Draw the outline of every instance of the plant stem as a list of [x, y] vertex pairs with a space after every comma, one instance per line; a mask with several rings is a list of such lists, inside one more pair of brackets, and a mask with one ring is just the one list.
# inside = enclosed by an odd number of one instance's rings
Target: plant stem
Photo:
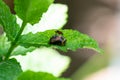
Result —
[[15, 48], [17, 45], [16, 44], [19, 39], [19, 38], [23, 31], [27, 23], [23, 21], [22, 25], [16, 37], [15, 36], [15, 40], [11, 43], [11, 46], [8, 51], [5, 57], [5, 60], [9, 59], [10, 56], [12, 52]]

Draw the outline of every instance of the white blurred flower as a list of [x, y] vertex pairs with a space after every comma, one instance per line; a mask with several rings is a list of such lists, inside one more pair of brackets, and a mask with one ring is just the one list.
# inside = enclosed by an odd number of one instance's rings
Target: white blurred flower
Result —
[[[30, 32], [34, 33], [47, 30], [54, 29], [60, 29], [66, 24], [68, 15], [67, 16], [68, 7], [64, 4], [52, 4], [49, 8], [47, 12], [43, 14], [43, 15], [40, 21], [38, 22], [40, 23], [37, 23], [33, 25], [32, 25], [28, 23], [25, 28], [23, 34], [26, 34]], [[21, 19], [17, 17], [17, 22], [20, 26], [22, 24], [22, 20]]]

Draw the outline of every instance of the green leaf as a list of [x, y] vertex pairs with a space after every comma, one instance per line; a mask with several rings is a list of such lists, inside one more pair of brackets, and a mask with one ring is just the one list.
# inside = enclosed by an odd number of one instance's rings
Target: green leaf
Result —
[[8, 38], [4, 35], [0, 35], [0, 56], [6, 55], [7, 52], [10, 47], [10, 42], [8, 42]]
[[47, 10], [50, 5], [51, 4], [52, 4], [54, 0], [15, 0], [14, 2], [15, 6], [15, 10], [17, 14], [24, 22], [28, 22], [29, 23], [34, 24], [38, 22], [42, 16], [43, 13], [47, 11]]
[[[9, 42], [7, 37], [4, 35], [0, 35], [0, 56], [5, 56], [7, 52], [10, 47], [11, 43]], [[30, 52], [34, 50], [36, 48], [34, 47], [26, 48], [22, 46], [19, 46], [17, 47], [13, 50], [12, 55], [24, 55], [28, 52]]]
[[69, 80], [64, 78], [64, 79], [62, 78], [63, 79], [56, 78], [58, 77], [55, 77], [51, 74], [43, 72], [35, 72], [31, 71], [28, 71], [24, 72], [19, 76], [17, 80]]
[[9, 59], [11, 60], [4, 61], [0, 63], [0, 80], [13, 80], [17, 78], [20, 74], [22, 71], [20, 66], [18, 62], [14, 59]]
[[35, 48], [36, 47], [32, 47], [26, 48], [22, 46], [19, 46], [17, 47], [13, 50], [12, 55], [26, 55], [27, 52], [32, 52]]
[[9, 40], [13, 41], [20, 28], [18, 24], [16, 22], [16, 17], [15, 16], [11, 14], [9, 7], [2, 1], [4, 0], [0, 0], [0, 24], [3, 26], [4, 30], [5, 31], [7, 36]]
[[56, 78], [52, 75], [48, 73], [42, 72], [37, 72], [27, 71], [23, 73], [18, 77], [18, 79], [16, 80], [56, 80]]
[[56, 48], [63, 51], [72, 50], [74, 51], [79, 48], [88, 48], [93, 49], [101, 53], [102, 53], [102, 51], [99, 47], [96, 41], [90, 37], [75, 30], [69, 30], [65, 29], [67, 30], [61, 30], [63, 33], [63, 35], [67, 41], [66, 42], [65, 46], [64, 46], [50, 45], [49, 43], [50, 39], [54, 34], [55, 36], [55, 30], [50, 30], [43, 32], [39, 32], [35, 34], [31, 33], [25, 34], [27, 35], [22, 35], [19, 41], [18, 40], [18, 44], [19, 44], [26, 47], [35, 46], [37, 47], [44, 46], [50, 47], [51, 46], [51, 47]]
[[[43, 14], [41, 20], [40, 19], [39, 23], [33, 24], [35, 25], [27, 24], [23, 32], [23, 34], [26, 34], [30, 32], [34, 33], [43, 31], [53, 29], [60, 29], [66, 24], [68, 15], [67, 14], [68, 9], [67, 5], [63, 4], [54, 4], [50, 5], [50, 6], [47, 11], [47, 12]], [[17, 17], [17, 20], [20, 25], [22, 24], [22, 20]]]

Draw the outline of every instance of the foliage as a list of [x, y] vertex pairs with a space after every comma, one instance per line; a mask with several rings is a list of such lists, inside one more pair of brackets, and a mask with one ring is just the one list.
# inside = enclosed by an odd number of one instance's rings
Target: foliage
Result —
[[[5, 4], [3, 0], [0, 0], [0, 26], [1, 24], [4, 30], [4, 35], [3, 33], [0, 37], [0, 80], [29, 80], [27, 79], [34, 80], [40, 80], [38, 79], [45, 80], [70, 80], [68, 79], [54, 77], [53, 75], [47, 73], [41, 72], [34, 72], [32, 71], [22, 72], [20, 65], [16, 60], [17, 59], [10, 59], [11, 56], [16, 55], [24, 55], [28, 52], [31, 52], [37, 48], [40, 47], [44, 46], [45, 47], [49, 47], [57, 49], [63, 51], [67, 52], [66, 51], [70, 50], [74, 51], [79, 48], [88, 48], [93, 49], [99, 52], [100, 53], [102, 53], [102, 51], [99, 47], [96, 41], [90, 37], [75, 30], [68, 29], [64, 29], [58, 30], [64, 35], [60, 34], [58, 35], [56, 32], [56, 30], [50, 30], [46, 29], [46, 31], [42, 32], [38, 31], [34, 33], [33, 32], [25, 33], [27, 34], [22, 34], [28, 23], [34, 25], [40, 21], [40, 23], [43, 19], [44, 23], [45, 24], [46, 24], [44, 20], [47, 18], [50, 18], [50, 15], [48, 17], [45, 17], [45, 12], [46, 12], [46, 15], [50, 13], [48, 12], [45, 11], [49, 10], [48, 9], [51, 4], [53, 5], [54, 0], [14, 0], [15, 10], [16, 13], [19, 18], [21, 18], [22, 22], [22, 24], [21, 25], [17, 24], [16, 17], [15, 15], [11, 13], [9, 7]], [[58, 37], [63, 37], [67, 40], [66, 41], [65, 45], [54, 45], [49, 43], [52, 36], [56, 36], [56, 33]], [[66, 11], [63, 18], [63, 22], [60, 23], [58, 27], [61, 28], [66, 22]], [[58, 23], [60, 19], [57, 21], [56, 22]], [[55, 23], [55, 21], [51, 21], [54, 23]], [[55, 24], [54, 24], [55, 26], [57, 25]], [[31, 26], [33, 27], [35, 26]], [[48, 26], [49, 28], [49, 25]], [[43, 27], [44, 29], [44, 26]]]
[[16, 80], [40, 80], [38, 79], [43, 80], [71, 80], [69, 79], [59, 78], [55, 77], [51, 74], [43, 72], [35, 72], [31, 71], [27, 71], [23, 73], [18, 77], [18, 79]]
[[11, 14], [9, 7], [1, 0], [0, 1], [0, 23], [3, 27], [4, 31], [5, 31], [7, 36], [9, 40], [13, 41], [15, 39], [16, 35], [20, 29], [19, 25], [16, 23], [16, 19], [15, 15]]
[[5, 55], [10, 47], [10, 41], [9, 43], [7, 37], [3, 36], [5, 35], [0, 35], [0, 56], [1, 56]]
[[[88, 36], [77, 31], [76, 30], [64, 29], [65, 30], [59, 30], [64, 33], [63, 34], [65, 38], [67, 41], [65, 45], [66, 46], [51, 45], [49, 44], [49, 40], [54, 34], [55, 36], [55, 31], [57, 30], [48, 30], [44, 32], [39, 32], [35, 34], [31, 33], [25, 34], [27, 35], [22, 35], [19, 40], [17, 44], [19, 44], [26, 47], [34, 46], [37, 47], [43, 46], [50, 47], [50, 46], [54, 48], [57, 48], [58, 49], [66, 52], [68, 50], [72, 50], [74, 51], [79, 48], [90, 48], [95, 50], [99, 52], [103, 52], [102, 51], [98, 46], [96, 41]], [[42, 39], [41, 37], [42, 35]]]
[[14, 59], [8, 59], [10, 60], [2, 61], [0, 64], [0, 80], [12, 80], [16, 79], [19, 74], [20, 76], [20, 74], [22, 71], [20, 66], [18, 62]]
[[52, 4], [54, 0], [16, 0], [14, 1], [15, 5], [15, 10], [17, 14], [24, 22], [28, 22], [32, 24], [34, 24], [38, 22], [42, 16], [43, 12], [46, 12], [48, 8], [50, 5], [51, 4]]

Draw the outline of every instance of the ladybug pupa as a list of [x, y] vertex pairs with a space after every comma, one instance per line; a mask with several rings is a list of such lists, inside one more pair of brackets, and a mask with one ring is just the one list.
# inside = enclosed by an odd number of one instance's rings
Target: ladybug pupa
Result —
[[62, 32], [57, 30], [56, 32], [55, 30], [55, 35], [53, 35], [50, 39], [49, 43], [53, 45], [57, 45], [64, 46], [66, 43], [66, 39], [64, 37]]

